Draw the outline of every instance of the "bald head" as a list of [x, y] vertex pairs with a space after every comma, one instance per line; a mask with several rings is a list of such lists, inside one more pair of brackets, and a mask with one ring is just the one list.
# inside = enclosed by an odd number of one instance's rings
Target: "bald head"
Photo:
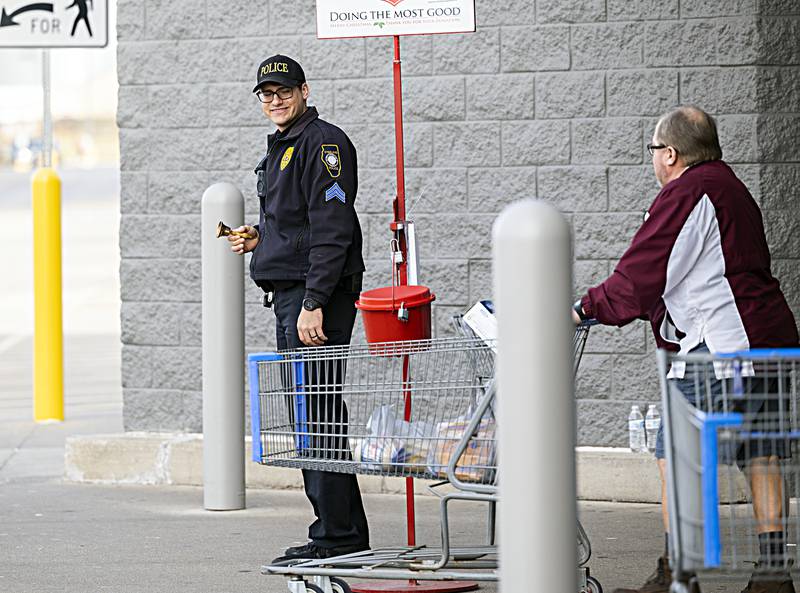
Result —
[[718, 160], [722, 158], [722, 152], [719, 142], [715, 119], [696, 106], [687, 105], [677, 107], [661, 117], [656, 126], [654, 137], [661, 144], [673, 147], [683, 162], [687, 166], [705, 161]]

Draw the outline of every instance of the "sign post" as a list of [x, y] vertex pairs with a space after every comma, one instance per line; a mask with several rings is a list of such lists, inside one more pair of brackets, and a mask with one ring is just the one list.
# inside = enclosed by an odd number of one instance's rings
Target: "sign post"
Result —
[[[400, 52], [400, 36], [413, 35], [474, 32], [476, 28], [475, 0], [452, 0], [444, 4], [439, 0], [316, 0], [317, 36], [322, 39], [373, 37], [393, 37], [393, 73], [396, 167], [396, 196], [393, 202], [393, 220], [390, 226], [399, 252], [399, 257], [393, 254], [393, 277], [397, 277], [401, 286], [417, 281], [416, 260], [409, 266], [409, 242], [413, 240], [413, 223], [406, 221], [401, 57]], [[360, 584], [350, 586], [355, 593], [371, 593], [379, 591], [429, 593], [473, 591], [479, 587], [475, 582], [435, 581], [426, 582], [409, 581]], [[414, 493], [413, 478], [407, 477], [406, 482], [407, 524], [407, 541], [409, 546], [416, 546]], [[410, 394], [406, 394], [404, 419], [410, 420], [411, 405]], [[407, 358], [404, 362], [404, 381], [408, 363]]]
[[33, 235], [40, 238], [33, 242], [34, 260], [34, 347], [33, 414], [35, 422], [59, 422], [64, 420], [63, 379], [62, 269], [61, 262], [61, 181], [52, 167], [53, 129], [50, 99], [51, 95], [50, 48], [102, 48], [108, 46], [108, 0], [54, 0], [50, 2], [35, 2], [15, 0], [0, 0], [0, 48], [21, 48], [42, 49], [43, 111], [41, 168], [35, 172], [32, 182]]

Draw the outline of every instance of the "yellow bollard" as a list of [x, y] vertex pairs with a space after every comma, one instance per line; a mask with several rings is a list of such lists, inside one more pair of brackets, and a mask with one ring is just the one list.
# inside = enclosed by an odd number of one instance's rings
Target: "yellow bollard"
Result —
[[34, 421], [39, 422], [64, 421], [63, 374], [62, 280], [61, 209], [61, 181], [53, 169], [41, 168], [34, 174], [32, 182], [33, 228], [32, 238], [34, 258], [34, 374], [33, 381], [34, 403]]

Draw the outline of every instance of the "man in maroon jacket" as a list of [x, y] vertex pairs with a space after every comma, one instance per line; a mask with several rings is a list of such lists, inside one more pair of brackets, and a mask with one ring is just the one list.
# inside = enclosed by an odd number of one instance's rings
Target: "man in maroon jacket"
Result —
[[[573, 317], [576, 321], [593, 318], [604, 324], [622, 326], [636, 319], [650, 319], [658, 346], [686, 352], [729, 352], [758, 348], [797, 347], [798, 333], [794, 318], [770, 269], [770, 258], [760, 210], [742, 182], [723, 161], [714, 118], [694, 106], [683, 106], [670, 111], [658, 121], [649, 149], [660, 190], [630, 246], [609, 278], [591, 290], [575, 304]], [[761, 558], [754, 578], [744, 590], [749, 593], [794, 593], [794, 587], [786, 569], [783, 509], [784, 487], [778, 460], [788, 455], [781, 443], [762, 443], [736, 453], [736, 463], [747, 472], [753, 498]], [[666, 550], [653, 576], [639, 589], [622, 589], [616, 593], [657, 593], [669, 591], [671, 574]], [[766, 410], [767, 396], [777, 388], [755, 376], [748, 379], [748, 406], [758, 414]], [[656, 451], [662, 482], [662, 509], [665, 531], [668, 531], [663, 433], [660, 429]], [[685, 396], [692, 398], [695, 382], [676, 364], [668, 376]], [[718, 375], [712, 388], [719, 390], [726, 378]], [[700, 591], [695, 580], [691, 588]]]

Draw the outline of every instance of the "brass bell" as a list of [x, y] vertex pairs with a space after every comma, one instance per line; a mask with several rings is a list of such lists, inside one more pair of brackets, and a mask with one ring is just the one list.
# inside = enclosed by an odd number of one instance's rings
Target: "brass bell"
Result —
[[221, 221], [217, 225], [216, 233], [216, 237], [219, 238], [231, 235], [234, 236], [241, 237], [245, 239], [252, 239], [256, 237], [248, 233], [244, 232], [235, 231]]

